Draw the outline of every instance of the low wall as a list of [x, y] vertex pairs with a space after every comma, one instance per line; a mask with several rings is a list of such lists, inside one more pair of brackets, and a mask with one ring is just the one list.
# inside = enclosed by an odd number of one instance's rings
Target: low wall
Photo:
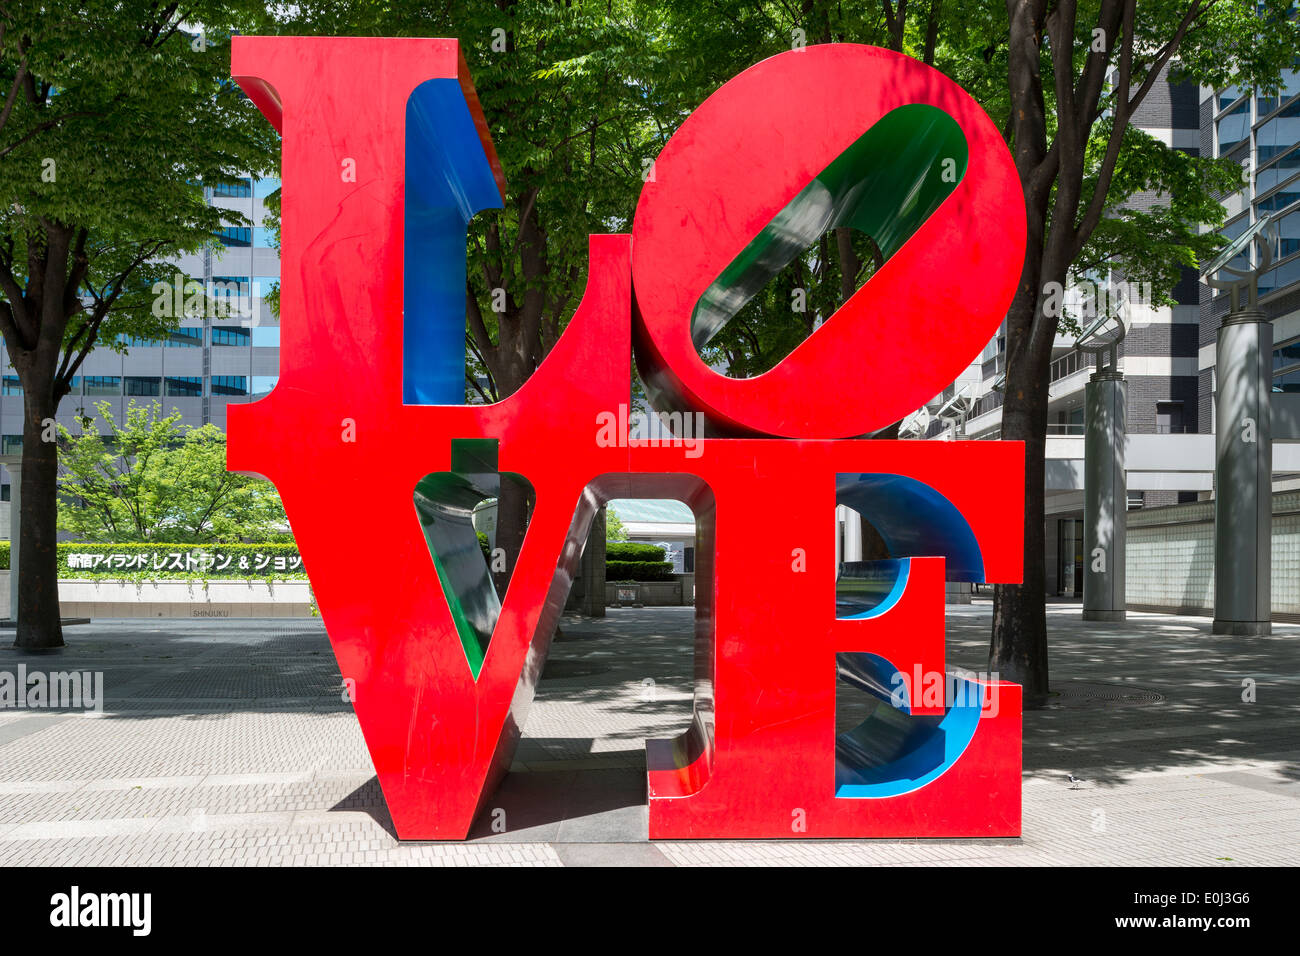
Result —
[[[1126, 545], [1126, 596], [1129, 607], [1212, 614], [1214, 597], [1214, 501], [1200, 502], [1129, 512]], [[1300, 616], [1300, 492], [1292, 491], [1273, 495], [1271, 594], [1274, 615]]]
[[683, 604], [683, 583], [678, 580], [671, 581], [641, 582], [606, 582], [606, 606], [643, 606], [647, 607], [668, 606], [679, 606]]
[[[202, 581], [173, 580], [129, 582], [101, 579], [61, 579], [59, 583], [60, 612], [65, 617], [114, 618], [282, 618], [313, 617], [309, 582], [301, 580], [275, 582], [236, 580], [210, 580], [205, 588]], [[10, 572], [4, 570], [0, 575], [0, 605], [7, 617]]]

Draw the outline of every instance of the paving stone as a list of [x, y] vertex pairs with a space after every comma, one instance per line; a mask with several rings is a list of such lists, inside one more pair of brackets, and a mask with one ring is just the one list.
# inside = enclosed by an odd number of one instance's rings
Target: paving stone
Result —
[[[1025, 714], [1023, 837], [1016, 840], [648, 843], [646, 830], [644, 740], [677, 735], [689, 724], [692, 694], [692, 611], [688, 608], [611, 609], [605, 619], [565, 622], [584, 639], [556, 643], [512, 769], [492, 802], [504, 826], [485, 816], [466, 843], [404, 844], [397, 841], [355, 717], [340, 693], [341, 679], [319, 621], [96, 621], [69, 634], [70, 647], [39, 659], [0, 647], [0, 669], [90, 670], [104, 672], [104, 713], [93, 717], [74, 712], [0, 711], [0, 865], [396, 865], [400, 866], [527, 865], [1174, 865], [1293, 864], [1300, 848], [1300, 738], [1300, 626], [1279, 624], [1270, 638], [1211, 636], [1208, 619], [1134, 613], [1124, 624], [1083, 624], [1076, 604], [1048, 608], [1054, 696], [1045, 709]], [[990, 610], [986, 602], [948, 610], [949, 666], [986, 670]], [[1067, 772], [1085, 780], [1072, 789]]]

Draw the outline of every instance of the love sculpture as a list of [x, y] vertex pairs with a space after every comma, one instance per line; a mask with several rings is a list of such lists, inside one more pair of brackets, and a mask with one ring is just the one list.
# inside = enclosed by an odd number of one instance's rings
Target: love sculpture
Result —
[[[481, 209], [501, 207], [506, 184], [457, 40], [236, 37], [232, 73], [283, 136], [281, 370], [277, 387], [260, 402], [229, 407], [229, 468], [262, 473], [277, 484], [400, 838], [463, 839], [507, 770], [593, 518], [609, 498], [678, 498], [693, 508], [698, 528], [694, 715], [681, 737], [647, 742], [650, 838], [1016, 836], [1020, 827], [1020, 687], [945, 673], [944, 581], [1020, 581], [1024, 463], [1019, 443], [862, 440], [924, 404], [967, 367], [1000, 325], [1021, 273], [1026, 228], [1018, 179], [997, 129], [965, 91], [936, 71], [894, 52], [848, 44], [808, 47], [765, 60], [724, 85], [685, 121], [652, 164], [629, 235], [592, 235], [586, 295], [559, 341], [520, 391], [494, 406], [463, 405], [467, 221]], [[735, 380], [702, 362], [698, 350], [769, 279], [834, 225], [870, 234], [886, 260], [869, 281], [772, 371]], [[858, 510], [882, 535], [892, 559], [872, 568], [888, 595], [868, 608], [837, 604], [836, 505]], [[468, 517], [476, 504], [499, 495], [504, 482], [526, 494], [532, 510], [504, 600], [499, 602]], [[700, 414], [708, 426], [699, 444], [596, 440], [630, 398], [632, 352], [655, 407]], [[863, 722], [836, 735], [837, 689], [869, 701]], [[349, 535], [385, 561], [356, 562]], [[765, 520], [779, 501], [783, 522]]]

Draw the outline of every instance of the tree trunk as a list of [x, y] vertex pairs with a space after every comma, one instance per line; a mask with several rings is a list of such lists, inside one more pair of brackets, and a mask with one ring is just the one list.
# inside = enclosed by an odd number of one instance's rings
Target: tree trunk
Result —
[[528, 521], [528, 493], [522, 482], [502, 475], [498, 496], [495, 547], [503, 550], [505, 557], [505, 570], [493, 572], [493, 579], [499, 598], [504, 602], [510, 578], [520, 555]]
[[[56, 540], [58, 495], [57, 486], [57, 442], [46, 440], [46, 422], [54, 420], [55, 410], [50, 376], [30, 375], [24, 377], [24, 419], [23, 453], [21, 464], [20, 545], [18, 581], [19, 595], [16, 647], [37, 650], [64, 646], [58, 597], [58, 574]], [[43, 386], [33, 387], [32, 378], [43, 378]]]
[[1026, 706], [1040, 706], [1048, 694], [1048, 664], [1045, 603], [1045, 467], [1050, 341], [1045, 355], [1035, 355], [1029, 344], [1029, 330], [1038, 307], [1038, 257], [1030, 248], [1022, 285], [1008, 314], [1008, 361], [1016, 363], [1017, 369], [1008, 368], [1002, 416], [1002, 439], [1025, 442], [1024, 571], [1021, 585], [999, 585], [995, 587], [989, 670], [1006, 680], [1023, 685]]

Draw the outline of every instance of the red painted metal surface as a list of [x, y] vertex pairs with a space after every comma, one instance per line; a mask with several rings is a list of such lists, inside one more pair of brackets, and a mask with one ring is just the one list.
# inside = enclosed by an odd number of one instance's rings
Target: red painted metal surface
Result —
[[[1026, 219], [1018, 177], [999, 131], [969, 95], [941, 73], [898, 53], [850, 44], [834, 44], [789, 52], [762, 62], [729, 81], [688, 118], [654, 161], [654, 179], [643, 188], [634, 223], [633, 272], [637, 311], [638, 369], [674, 406], [698, 410], [735, 432], [805, 438], [842, 438], [866, 434], [892, 424], [930, 400], [961, 373], [995, 333], [1014, 294], [1023, 263]], [[951, 196], [850, 300], [770, 372], [748, 379], [731, 379], [704, 364], [690, 338], [690, 315], [705, 289], [789, 200], [891, 110], [914, 102], [938, 107], [957, 123], [967, 142], [968, 167]]]
[[[1006, 194], [1010, 160], [954, 84], [914, 63], [863, 47], [770, 61], [762, 83], [746, 94], [760, 149], [788, 122], [791, 140], [811, 140], [803, 165], [766, 162], [745, 188], [781, 178], [744, 216], [727, 213], [741, 190], [716, 179], [671, 142], [655, 176], [666, 197], [644, 196], [633, 236], [593, 236], [586, 296], [554, 350], [522, 390], [496, 406], [402, 405], [402, 276], [405, 106], [408, 95], [426, 78], [464, 76], [455, 40], [236, 37], [233, 73], [284, 133], [280, 382], [262, 401], [229, 409], [229, 468], [265, 474], [279, 487], [344, 679], [355, 682], [354, 706], [400, 838], [463, 839], [506, 771], [596, 507], [613, 497], [680, 497], [699, 517], [695, 719], [681, 739], [648, 745], [650, 837], [1006, 836], [1020, 832], [1020, 699], [1017, 685], [998, 684], [998, 712], [983, 719], [962, 756], [936, 780], [915, 791], [876, 800], [835, 797], [836, 652], [863, 651], [886, 657], [902, 672], [944, 670], [942, 559], [917, 557], [903, 598], [879, 618], [835, 619], [835, 475], [856, 472], [906, 475], [929, 485], [959, 509], [979, 544], [987, 581], [1020, 580], [1023, 449], [1016, 443], [822, 440], [888, 423], [936, 393], [986, 342], [995, 297], [1009, 298], [1023, 245], [1023, 207]], [[958, 117], [971, 145], [970, 189], [930, 219], [914, 242], [948, 242], [943, 253], [903, 250], [888, 285], [892, 325], [855, 333], [860, 316], [839, 315], [785, 377], [745, 395], [693, 366], [677, 338], [680, 308], [717, 271], [681, 259], [700, 252], [696, 237], [673, 248], [670, 211], [700, 201], [696, 216], [736, 237], [763, 224], [843, 138], [842, 124], [870, 123], [882, 83], [898, 97], [925, 94]], [[477, 681], [470, 671], [413, 506], [412, 489], [428, 473], [450, 470], [453, 439], [496, 439], [499, 470], [524, 476], [536, 492], [535, 509]], [[708, 439], [698, 448], [597, 441], [601, 417], [629, 403], [634, 274], [640, 329], [684, 386], [752, 429], [783, 435], [777, 406], [795, 404], [820, 425], [812, 436]], [[907, 288], [976, 281], [969, 261], [1000, 267], [984, 278], [974, 319], [955, 297], [942, 297], [938, 319]], [[821, 106], [806, 121], [794, 92], [833, 85], [850, 119], [831, 121]], [[861, 367], [834, 354], [892, 340], [900, 340]], [[705, 104], [723, 136], [739, 129]], [[356, 182], [340, 180], [339, 163], [355, 160]], [[710, 132], [698, 123], [684, 128], [698, 145]], [[748, 98], [760, 94], [782, 108], [760, 108]], [[922, 355], [944, 354], [922, 375]], [[860, 88], [870, 105], [853, 105]]]

